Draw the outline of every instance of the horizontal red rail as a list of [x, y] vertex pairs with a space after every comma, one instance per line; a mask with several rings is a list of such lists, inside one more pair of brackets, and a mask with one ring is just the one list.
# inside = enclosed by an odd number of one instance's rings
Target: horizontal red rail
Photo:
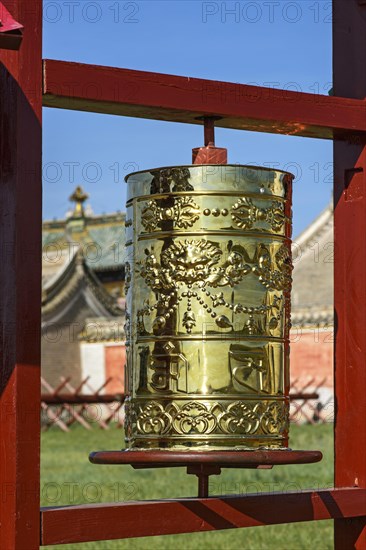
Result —
[[163, 501], [149, 501], [46, 508], [41, 509], [41, 535], [42, 545], [49, 545], [150, 536], [218, 530], [297, 522], [366, 516], [366, 489], [349, 488], [331, 490], [311, 491], [295, 493], [275, 493], [241, 496], [227, 496], [220, 498], [167, 500]]
[[329, 139], [348, 139], [356, 142], [364, 138], [366, 130], [366, 104], [364, 100], [336, 97], [231, 83], [125, 69], [52, 60], [44, 60], [43, 106], [50, 107], [186, 123], [203, 124], [197, 118], [207, 114], [223, 117], [215, 123], [218, 127]]

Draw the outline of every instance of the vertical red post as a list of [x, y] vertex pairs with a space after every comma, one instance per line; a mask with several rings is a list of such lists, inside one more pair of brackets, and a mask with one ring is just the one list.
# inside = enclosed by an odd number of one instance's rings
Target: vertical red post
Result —
[[41, 249], [41, 169], [42, 43], [42, 0], [6, 0], [2, 2], [15, 19], [24, 25], [24, 37], [19, 51], [0, 50], [0, 297], [0, 520], [0, 549], [33, 550], [39, 547], [40, 522], [39, 517], [40, 359]]
[[[356, 137], [350, 143], [334, 141], [334, 178], [335, 300], [335, 408], [336, 412], [335, 429], [335, 487], [366, 487], [366, 278], [366, 151], [365, 140]], [[357, 0], [333, 0], [333, 83], [335, 96], [364, 99], [366, 95], [366, 6]], [[335, 520], [335, 550], [366, 550], [366, 517]]]

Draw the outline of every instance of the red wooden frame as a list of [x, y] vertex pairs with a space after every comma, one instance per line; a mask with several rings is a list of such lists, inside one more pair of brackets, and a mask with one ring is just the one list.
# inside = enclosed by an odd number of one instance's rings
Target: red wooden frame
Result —
[[[215, 115], [223, 117], [216, 125], [223, 127], [334, 139], [335, 185], [335, 304], [336, 326], [335, 351], [335, 490], [285, 495], [267, 495], [82, 506], [42, 509], [40, 530], [39, 489], [40, 332], [33, 327], [40, 327], [41, 187], [41, 108], [42, 102], [41, 47], [42, 1], [5, 0], [1, 3], [25, 27], [19, 52], [0, 51], [0, 159], [1, 165], [0, 242], [3, 259], [0, 263], [1, 339], [0, 413], [1, 515], [0, 548], [35, 550], [39, 545], [228, 528], [329, 518], [335, 518], [335, 545], [338, 550], [366, 550], [366, 330], [366, 198], [365, 189], [366, 159], [366, 10], [364, 0], [333, 0], [334, 97], [320, 96], [173, 76], [52, 61], [44, 62], [43, 104], [47, 106], [191, 123], [197, 123], [196, 116]], [[163, 513], [166, 523], [155, 522]], [[92, 92], [97, 82], [99, 96]]]
[[[334, 141], [334, 230], [335, 252], [334, 287], [335, 327], [335, 402], [336, 406], [335, 427], [335, 487], [352, 486], [366, 487], [366, 298], [366, 148], [364, 139], [359, 142], [353, 143]], [[365, 101], [366, 89], [366, 2], [346, 2], [334, 0], [333, 49], [333, 82], [335, 94]], [[366, 515], [351, 522], [340, 518], [335, 521], [335, 542], [337, 550], [348, 548], [366, 549]], [[362, 118], [366, 118], [366, 110]]]
[[30, 2], [8, 0], [3, 3], [14, 18], [26, 27], [20, 51], [0, 51], [0, 232], [1, 236], [0, 289], [0, 319], [1, 323], [0, 354], [1, 358], [0, 393], [0, 476], [2, 497], [0, 501], [0, 547], [4, 549], [37, 548], [39, 544], [39, 471], [40, 437], [40, 376], [41, 232], [42, 211], [41, 166], [41, 131], [42, 91], [40, 78], [42, 65], [42, 0]]
[[44, 85], [43, 105], [50, 107], [186, 123], [203, 124], [197, 119], [207, 114], [223, 117], [215, 122], [215, 126], [243, 130], [247, 130], [326, 139], [331, 139], [335, 137], [356, 139], [366, 131], [365, 105], [364, 100], [320, 95], [186, 77], [52, 60], [45, 60], [43, 66]]
[[115, 539], [167, 534], [187, 533], [296, 522], [342, 518], [357, 520], [362, 515], [366, 515], [366, 490], [354, 488], [329, 491], [306, 491], [296, 494], [292, 493], [248, 495], [244, 497], [234, 496], [157, 501], [105, 504], [83, 506], [61, 507], [56, 509], [48, 508], [42, 510], [41, 536], [44, 544], [54, 544], [103, 540], [107, 533], [109, 539]]

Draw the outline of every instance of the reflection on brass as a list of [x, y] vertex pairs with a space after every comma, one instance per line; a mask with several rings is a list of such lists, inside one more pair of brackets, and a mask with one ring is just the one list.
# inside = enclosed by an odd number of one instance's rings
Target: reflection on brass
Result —
[[128, 449], [194, 449], [198, 450], [276, 448], [286, 447], [288, 438], [289, 342], [291, 274], [291, 194], [292, 176], [286, 172], [234, 165], [161, 168], [128, 175], [126, 292], [128, 313], [126, 317], [128, 399], [126, 403], [126, 438]]

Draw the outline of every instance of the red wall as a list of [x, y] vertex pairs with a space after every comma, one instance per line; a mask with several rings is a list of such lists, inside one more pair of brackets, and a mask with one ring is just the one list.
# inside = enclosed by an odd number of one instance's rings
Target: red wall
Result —
[[300, 331], [291, 331], [290, 364], [291, 380], [298, 378], [304, 379], [305, 381], [312, 377], [319, 381], [326, 376], [327, 378], [326, 386], [333, 387], [333, 329], [322, 331], [315, 329], [308, 332]]
[[125, 361], [125, 345], [114, 345], [112, 346], [105, 346], [105, 373], [106, 379], [112, 376], [113, 380], [106, 386], [106, 393], [124, 393], [124, 377], [125, 367], [124, 369]]

